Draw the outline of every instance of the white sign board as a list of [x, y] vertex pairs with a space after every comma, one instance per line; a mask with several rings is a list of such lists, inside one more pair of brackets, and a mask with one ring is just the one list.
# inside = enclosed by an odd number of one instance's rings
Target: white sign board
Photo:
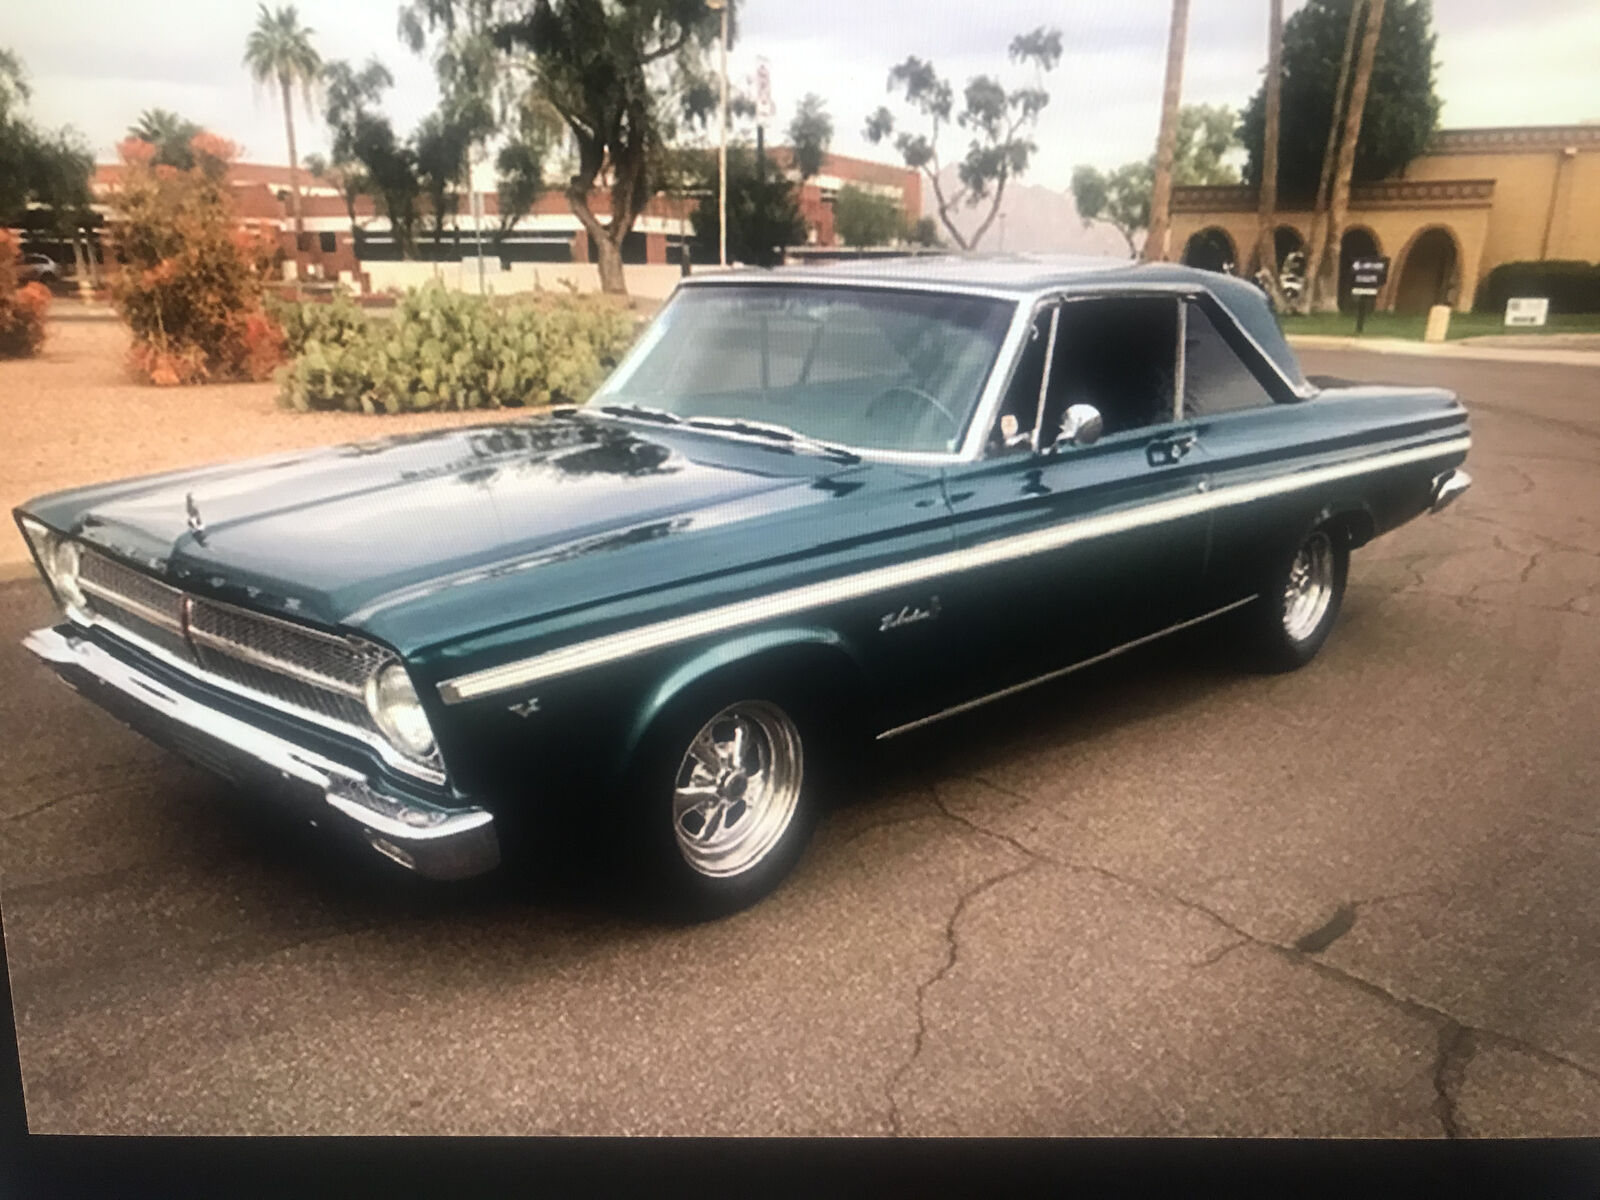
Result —
[[1537, 297], [1535, 298], [1512, 298], [1508, 300], [1504, 322], [1505, 326], [1544, 326], [1548, 317], [1549, 298]]

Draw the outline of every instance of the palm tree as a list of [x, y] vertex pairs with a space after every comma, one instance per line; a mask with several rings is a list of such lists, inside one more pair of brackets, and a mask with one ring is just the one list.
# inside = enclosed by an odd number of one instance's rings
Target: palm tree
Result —
[[1265, 95], [1265, 123], [1261, 174], [1259, 185], [1257, 256], [1265, 275], [1264, 284], [1268, 293], [1281, 311], [1283, 299], [1279, 279], [1275, 232], [1278, 158], [1282, 84], [1283, 0], [1269, 0], [1269, 51]]
[[202, 131], [202, 127], [170, 110], [155, 108], [144, 110], [136, 123], [128, 128], [128, 136], [156, 146], [155, 162], [186, 170], [194, 167], [194, 157], [189, 145], [191, 139]]
[[1167, 258], [1170, 235], [1170, 203], [1186, 37], [1189, 0], [1173, 0], [1161, 118], [1151, 197], [1150, 218], [1142, 255], [1146, 261], [1162, 261]]
[[292, 209], [297, 237], [304, 231], [290, 91], [296, 84], [300, 85], [306, 107], [310, 108], [314, 88], [320, 78], [321, 58], [311, 43], [312, 30], [300, 24], [296, 8], [291, 4], [271, 13], [262, 3], [256, 25], [249, 35], [243, 61], [258, 84], [278, 83], [282, 99], [289, 157]]
[[1326, 238], [1314, 307], [1316, 311], [1336, 312], [1338, 305], [1338, 278], [1343, 228], [1346, 219], [1355, 154], [1385, 6], [1385, 0], [1367, 0], [1366, 23], [1361, 40], [1330, 198]]
[[1334, 92], [1329, 125], [1313, 208], [1305, 274], [1295, 310], [1303, 315], [1310, 312], [1319, 277], [1326, 233], [1325, 224], [1334, 167], [1344, 115], [1344, 105], [1363, 4], [1361, 0], [1351, 0], [1350, 9], [1337, 83]]

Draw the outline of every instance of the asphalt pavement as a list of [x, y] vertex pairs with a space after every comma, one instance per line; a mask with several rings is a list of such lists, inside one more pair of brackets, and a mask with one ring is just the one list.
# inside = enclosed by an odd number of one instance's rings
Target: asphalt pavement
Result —
[[1307, 372], [1455, 387], [1472, 410], [1474, 488], [1445, 515], [1425, 517], [1357, 552], [1341, 622], [1317, 662], [1290, 676], [1243, 674], [1224, 641], [1202, 629], [890, 743], [863, 770], [862, 796], [826, 819], [796, 876], [753, 911], [681, 929], [641, 919], [582, 881], [497, 876], [456, 886], [425, 885], [342, 855], [121, 728], [52, 680], [16, 643], [52, 615], [39, 585], [0, 584], [0, 895], [30, 1129], [55, 1133], [421, 1133], [1509, 1136], [1600, 1134], [1600, 685], [1600, 369], [1303, 350]]

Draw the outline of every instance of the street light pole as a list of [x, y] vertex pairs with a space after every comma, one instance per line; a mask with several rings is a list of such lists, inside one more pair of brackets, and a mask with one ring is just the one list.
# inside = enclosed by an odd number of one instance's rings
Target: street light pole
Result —
[[727, 163], [728, 95], [727, 54], [728, 36], [728, 0], [707, 0], [711, 7], [721, 13], [719, 54], [720, 72], [720, 131], [719, 154], [719, 261], [722, 266], [727, 267]]

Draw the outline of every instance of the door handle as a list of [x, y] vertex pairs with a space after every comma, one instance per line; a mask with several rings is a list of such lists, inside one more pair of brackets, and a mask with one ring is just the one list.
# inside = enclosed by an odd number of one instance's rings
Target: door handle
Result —
[[1155, 442], [1148, 447], [1147, 457], [1150, 465], [1155, 466], [1175, 464], [1187, 455], [1197, 442], [1197, 436], [1191, 433]]

